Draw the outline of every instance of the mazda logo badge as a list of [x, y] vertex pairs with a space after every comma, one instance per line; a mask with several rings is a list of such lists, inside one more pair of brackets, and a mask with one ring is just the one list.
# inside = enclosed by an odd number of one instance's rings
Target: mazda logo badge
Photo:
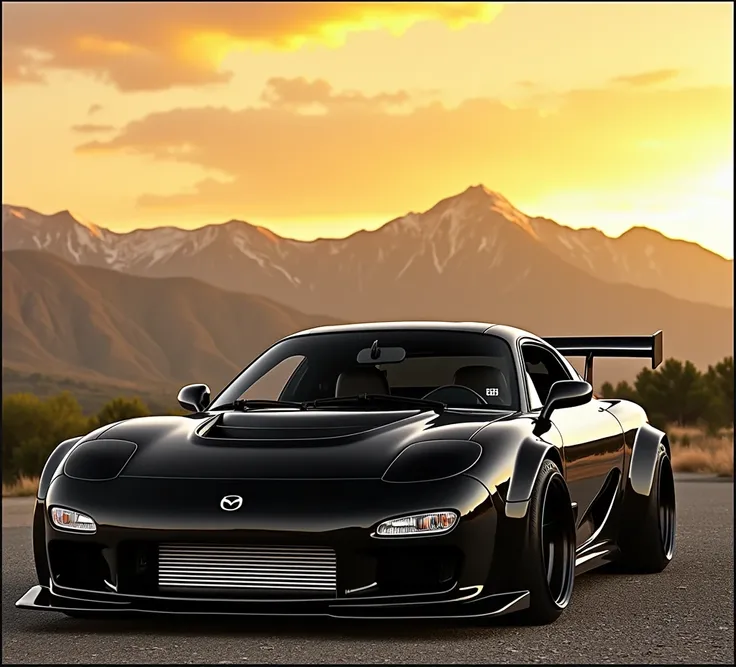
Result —
[[240, 509], [243, 503], [242, 497], [235, 495], [229, 495], [222, 498], [220, 502], [220, 506], [222, 510], [227, 511], [234, 511]]

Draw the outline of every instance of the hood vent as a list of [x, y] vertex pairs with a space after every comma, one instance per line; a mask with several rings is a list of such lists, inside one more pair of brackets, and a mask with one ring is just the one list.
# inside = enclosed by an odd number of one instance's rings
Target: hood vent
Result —
[[342, 439], [363, 434], [378, 428], [384, 427], [416, 414], [416, 410], [379, 412], [372, 411], [347, 412], [330, 410], [320, 411], [278, 410], [261, 410], [251, 413], [227, 412], [221, 414], [203, 426], [198, 435], [206, 440], [257, 441], [280, 441], [291, 443], [296, 441]]

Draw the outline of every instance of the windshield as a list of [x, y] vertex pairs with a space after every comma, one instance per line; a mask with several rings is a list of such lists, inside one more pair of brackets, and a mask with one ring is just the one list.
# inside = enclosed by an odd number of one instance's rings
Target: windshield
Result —
[[[241, 400], [279, 400], [299, 403], [362, 395], [388, 395], [441, 402], [449, 407], [518, 410], [519, 399], [511, 349], [505, 341], [493, 335], [469, 332], [424, 330], [388, 331], [375, 330], [326, 333], [300, 336], [277, 343], [245, 369], [217, 398], [210, 407], [214, 409]], [[389, 363], [371, 363], [371, 349], [383, 350], [394, 355]], [[407, 409], [402, 404], [393, 402], [393, 409]], [[368, 407], [370, 403], [362, 401], [360, 409]], [[330, 401], [323, 401], [324, 407], [328, 408]], [[389, 405], [385, 402], [379, 406], [384, 409]]]

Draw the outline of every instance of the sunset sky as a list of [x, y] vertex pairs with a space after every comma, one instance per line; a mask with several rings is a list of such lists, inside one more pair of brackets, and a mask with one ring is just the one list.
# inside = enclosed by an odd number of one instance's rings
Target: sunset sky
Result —
[[257, 3], [57, 3], [3, 3], [3, 202], [51, 213], [63, 209], [117, 231], [168, 224], [189, 228], [237, 217], [297, 239], [344, 235], [432, 205], [479, 182], [503, 194], [520, 210], [575, 227], [597, 227], [613, 237], [636, 225], [646, 225], [733, 258], [733, 7], [731, 3]]

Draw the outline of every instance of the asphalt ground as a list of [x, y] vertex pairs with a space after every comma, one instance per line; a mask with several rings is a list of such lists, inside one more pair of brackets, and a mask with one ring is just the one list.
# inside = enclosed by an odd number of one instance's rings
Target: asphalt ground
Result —
[[36, 582], [32, 563], [30, 523], [32, 499], [3, 499], [3, 536], [2, 623], [3, 662], [12, 664], [77, 663], [235, 663], [244, 664], [267, 663], [637, 663], [734, 663], [733, 526], [733, 483], [687, 475], [678, 479], [678, 538], [675, 559], [662, 574], [642, 576], [589, 573], [578, 577], [571, 605], [554, 625], [528, 628], [504, 624], [481, 626], [468, 622], [438, 621], [341, 621], [328, 619], [176, 618], [147, 617], [130, 620], [85, 621], [49, 613], [18, 610], [13, 604]]

